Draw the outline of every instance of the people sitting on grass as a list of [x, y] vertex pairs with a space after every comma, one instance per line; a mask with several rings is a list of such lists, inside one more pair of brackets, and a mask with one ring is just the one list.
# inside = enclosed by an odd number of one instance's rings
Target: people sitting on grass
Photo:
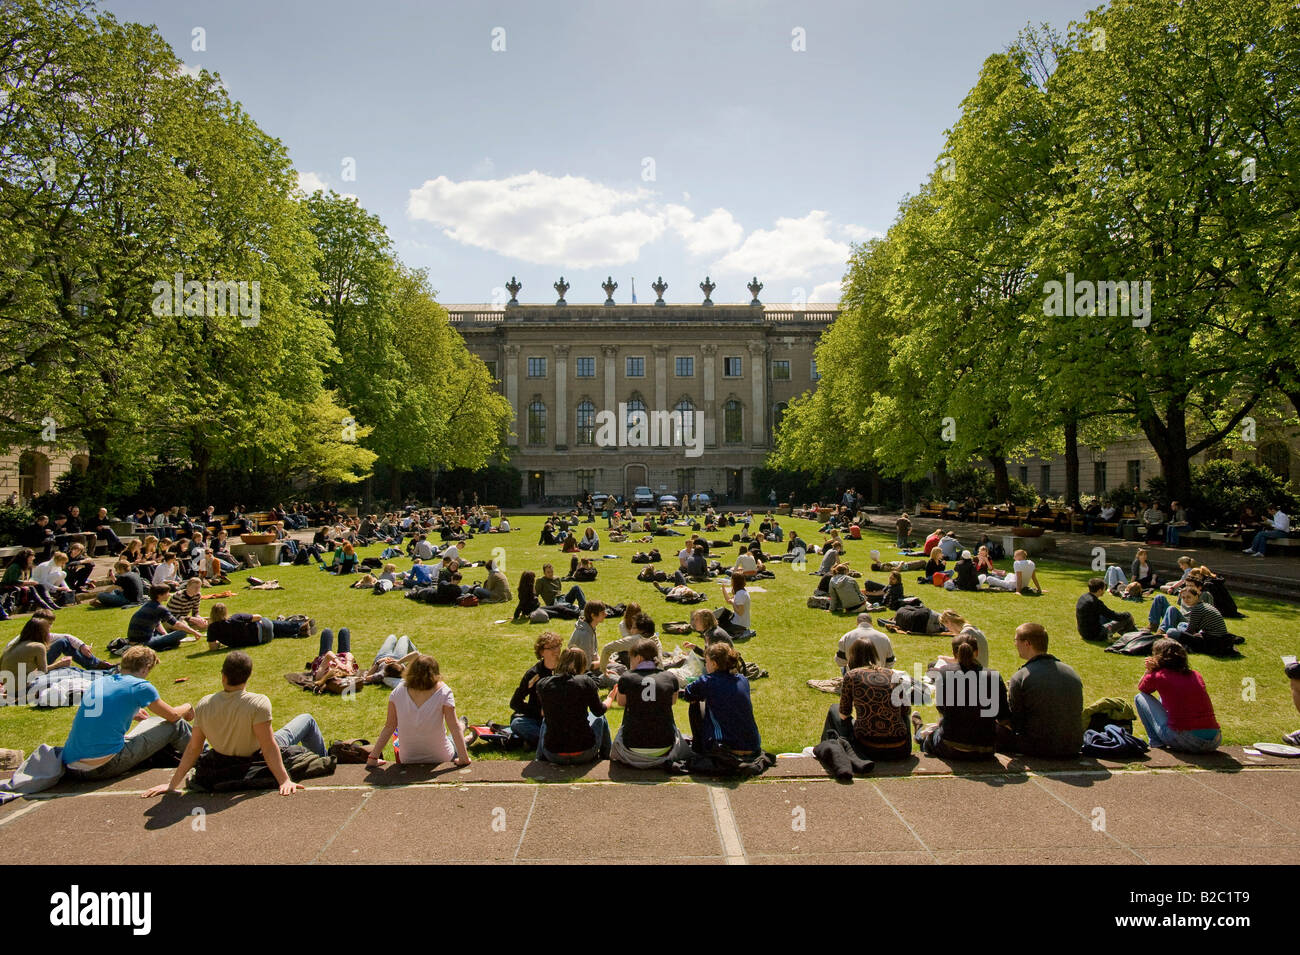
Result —
[[939, 539], [937, 546], [946, 561], [952, 561], [956, 560], [962, 549], [959, 541], [954, 532], [949, 530]]
[[1044, 757], [1076, 757], [1082, 747], [1083, 729], [1081, 717], [1083, 706], [1083, 683], [1075, 671], [1048, 652], [1049, 639], [1047, 630], [1039, 623], [1025, 623], [1016, 628], [1014, 640], [1017, 653], [1025, 662], [1008, 682], [1008, 701], [1010, 709], [1010, 724], [1000, 731], [999, 749], [1005, 752]]
[[402, 764], [439, 764], [454, 761], [457, 766], [466, 766], [471, 762], [464, 736], [464, 728], [457, 716], [454, 694], [442, 678], [437, 660], [430, 655], [420, 654], [407, 665], [402, 684], [389, 696], [386, 722], [371, 749], [366, 766], [386, 766], [382, 758], [386, 745], [396, 732], [399, 739], [394, 751]]
[[151, 585], [157, 587], [166, 587], [170, 591], [179, 589], [182, 577], [180, 567], [179, 557], [174, 552], [168, 552], [161, 555], [157, 565], [154, 570]]
[[919, 713], [911, 715], [916, 741], [921, 752], [947, 760], [992, 759], [995, 753], [999, 724], [1009, 720], [1008, 690], [999, 672], [988, 669], [978, 660], [979, 648], [974, 635], [967, 632], [954, 635], [951, 642], [952, 656], [939, 658], [926, 676], [933, 684], [936, 706], [940, 717], [937, 723], [925, 725]]
[[65, 606], [76, 602], [76, 591], [68, 582], [68, 576], [65, 569], [70, 556], [62, 551], [55, 551], [51, 558], [35, 566], [32, 571], [31, 579], [34, 583], [43, 587], [45, 592], [56, 606]]
[[1288, 515], [1276, 504], [1267, 506], [1268, 520], [1262, 523], [1251, 544], [1243, 552], [1249, 556], [1264, 558], [1268, 541], [1286, 537], [1290, 532], [1290, 520]]
[[[577, 605], [559, 600], [544, 606], [541, 602], [536, 589], [537, 578], [534, 571], [523, 571], [516, 589], [517, 603], [512, 619], [514, 621], [531, 619], [540, 609], [547, 618], [577, 619], [580, 613]], [[584, 596], [583, 605], [587, 602]]]
[[979, 582], [991, 589], [1014, 591], [1022, 595], [1032, 594], [1041, 596], [1042, 590], [1036, 574], [1036, 563], [1030, 559], [1025, 549], [1017, 549], [1014, 553], [1013, 569], [1004, 579], [989, 575], [982, 575]]
[[889, 636], [873, 627], [871, 614], [865, 612], [857, 614], [857, 626], [847, 632], [839, 639], [835, 656], [835, 662], [840, 668], [841, 675], [848, 670], [848, 650], [856, 640], [862, 639], [871, 642], [875, 648], [877, 658], [884, 666], [891, 667], [895, 664], [895, 652]]
[[1157, 595], [1153, 601], [1151, 611], [1152, 621], [1159, 613], [1159, 623], [1155, 625], [1155, 632], [1160, 635], [1171, 637], [1183, 644], [1211, 652], [1224, 652], [1232, 646], [1233, 641], [1222, 615], [1213, 605], [1203, 599], [1203, 593], [1199, 587], [1189, 584], [1182, 589], [1179, 596], [1181, 607], [1170, 605], [1164, 595]]
[[1175, 639], [1161, 638], [1153, 644], [1151, 654], [1145, 661], [1145, 672], [1138, 684], [1135, 708], [1145, 728], [1152, 746], [1178, 752], [1201, 753], [1216, 750], [1221, 742], [1222, 736], [1204, 680], [1200, 673], [1191, 669], [1185, 647]]
[[739, 672], [740, 660], [735, 648], [729, 642], [715, 641], [705, 649], [705, 675], [687, 684], [679, 695], [689, 704], [688, 715], [692, 738], [692, 747], [696, 753], [705, 754], [723, 751], [742, 759], [752, 758], [761, 752], [761, 736], [754, 717], [749, 680]]
[[[190, 721], [196, 716], [190, 703], [175, 708], [161, 699], [157, 690], [147, 679], [158, 662], [158, 653], [146, 646], [132, 646], [124, 653], [120, 663], [120, 672], [100, 678], [84, 693], [60, 756], [70, 780], [105, 780], [120, 777], [168, 746], [179, 755], [184, 753], [191, 738]], [[127, 733], [134, 720], [142, 724], [128, 738]]]
[[285, 764], [286, 748], [300, 745], [319, 757], [326, 754], [325, 742], [315, 719], [308, 714], [299, 714], [278, 731], [272, 731], [272, 705], [267, 695], [248, 692], [247, 685], [253, 671], [253, 661], [247, 653], [237, 650], [225, 656], [221, 670], [222, 690], [203, 697], [194, 709], [193, 731], [180, 762], [167, 783], [155, 786], [141, 794], [144, 799], [179, 791], [191, 769], [196, 769], [196, 779], [210, 773], [222, 774], [246, 762], [254, 766], [259, 755], [276, 782], [281, 795], [291, 795], [305, 787], [291, 779]]
[[1130, 581], [1140, 583], [1145, 591], [1153, 590], [1159, 585], [1159, 580], [1153, 568], [1148, 561], [1148, 551], [1145, 547], [1137, 550], [1130, 569], [1129, 576]]
[[943, 528], [936, 528], [925, 540], [922, 549], [923, 554], [928, 557], [939, 544], [945, 533]]
[[555, 575], [554, 567], [550, 562], [543, 565], [543, 575], [539, 578], [534, 578], [535, 591], [543, 607], [547, 607], [561, 602], [565, 604], [574, 606], [580, 610], [586, 604], [586, 597], [581, 587], [575, 584], [561, 597], [560, 592], [563, 588], [564, 581]]
[[561, 638], [552, 631], [545, 631], [534, 641], [535, 662], [524, 674], [510, 701], [512, 714], [509, 726], [512, 736], [527, 746], [534, 748], [537, 744], [543, 717], [538, 690], [539, 683], [554, 673], [563, 648]]
[[823, 549], [818, 571], [819, 576], [825, 576], [832, 572], [835, 565], [842, 562], [843, 544], [840, 540], [832, 540]]
[[937, 574], [941, 580], [946, 580], [950, 574], [946, 569], [945, 558], [942, 551], [936, 547], [929, 554], [924, 570], [924, 577], [927, 582], [932, 582]]
[[[638, 609], [630, 622], [625, 619], [620, 620], [620, 637], [608, 642], [601, 647], [598, 660], [595, 660], [595, 672], [602, 677], [609, 672], [620, 673], [628, 668], [631, 648], [643, 640], [652, 640], [658, 648], [656, 660], [663, 656], [655, 622], [649, 615]], [[713, 629], [718, 629], [714, 620]]]
[[609, 697], [615, 705], [627, 708], [622, 724], [611, 746], [610, 759], [635, 768], [646, 769], [661, 768], [688, 757], [691, 748], [675, 725], [673, 709], [679, 690], [678, 676], [661, 669], [658, 664], [658, 645], [651, 639], [641, 639], [630, 649], [630, 667], [619, 679]]
[[588, 660], [594, 662], [597, 658], [599, 643], [597, 629], [607, 618], [607, 608], [603, 601], [591, 600], [585, 605], [571, 635], [568, 646], [577, 647], [583, 650]]
[[268, 644], [272, 639], [305, 638], [311, 635], [312, 622], [308, 620], [273, 620], [258, 614], [246, 613], [230, 614], [226, 603], [214, 603], [205, 633], [209, 650], [221, 647], [239, 648]]
[[963, 635], [968, 636], [975, 641], [977, 662], [986, 669], [989, 665], [989, 654], [987, 638], [983, 631], [971, 624], [961, 615], [953, 609], [945, 609], [939, 613], [940, 622], [943, 626], [943, 632], [956, 636]]
[[594, 528], [588, 527], [585, 531], [583, 536], [578, 543], [578, 549], [585, 551], [598, 551], [600, 543]]
[[162, 604], [162, 600], [170, 596], [171, 589], [164, 585], [154, 585], [149, 588], [149, 599], [134, 612], [128, 624], [126, 642], [132, 645], [145, 645], [158, 652], [174, 649], [183, 643], [196, 641], [202, 635], [187, 622], [180, 620]]
[[349, 575], [355, 572], [359, 561], [352, 544], [344, 541], [335, 550], [330, 564], [323, 564], [321, 568], [328, 572], [339, 575]]
[[1195, 570], [1194, 561], [1192, 557], [1184, 555], [1179, 557], [1177, 563], [1180, 569], [1180, 575], [1177, 579], [1165, 582], [1158, 588], [1162, 593], [1169, 594], [1177, 593], [1184, 585]]
[[735, 638], [742, 637], [752, 629], [751, 610], [751, 598], [746, 588], [746, 579], [743, 573], [732, 572], [730, 586], [723, 584], [721, 590], [726, 607], [715, 611], [718, 624]]
[[208, 622], [199, 612], [202, 598], [202, 581], [197, 577], [192, 577], [186, 580], [183, 587], [171, 594], [166, 607], [180, 620], [183, 620], [196, 630], [201, 632], [207, 630]]
[[1131, 613], [1111, 610], [1102, 599], [1102, 595], [1105, 591], [1105, 581], [1099, 577], [1094, 577], [1089, 580], [1087, 593], [1078, 598], [1075, 609], [1077, 630], [1084, 640], [1112, 640], [1115, 636], [1137, 629]]
[[831, 577], [828, 583], [828, 593], [830, 601], [830, 611], [834, 613], [838, 612], [853, 613], [861, 609], [867, 602], [867, 598], [860, 588], [858, 582], [848, 575], [849, 566], [843, 562], [833, 568]]
[[19, 613], [33, 606], [40, 608], [52, 610], [56, 608], [55, 600], [42, 584], [33, 579], [33, 571], [36, 565], [34, 551], [29, 548], [23, 548], [11, 559], [0, 582], [0, 587], [6, 592], [14, 594], [17, 598], [16, 607]]
[[4, 648], [0, 655], [0, 681], [14, 688], [16, 692], [24, 690], [36, 675], [58, 673], [58, 678], [79, 676], [89, 678], [89, 674], [100, 674], [117, 670], [116, 666], [95, 656], [91, 645], [69, 634], [51, 632], [55, 619], [54, 611], [38, 608], [24, 623], [20, 631]]
[[596, 684], [588, 671], [588, 659], [582, 648], [570, 646], [557, 655], [553, 673], [549, 673], [538, 681], [535, 693], [541, 717], [537, 739], [536, 759], [543, 761], [567, 765], [586, 763], [610, 757], [612, 745], [606, 714], [614, 698], [614, 694], [602, 701]]
[[111, 575], [112, 585], [106, 589], [98, 591], [89, 602], [90, 607], [103, 608], [110, 608], [139, 605], [146, 597], [144, 584], [139, 574], [135, 572], [127, 561], [119, 559], [115, 564]]
[[846, 651], [847, 670], [843, 675], [839, 702], [829, 707], [821, 739], [827, 739], [834, 735], [847, 740], [860, 758], [875, 760], [902, 760], [910, 755], [912, 738], [909, 722], [911, 681], [905, 674], [883, 665], [873, 642], [868, 639], [855, 639]]
[[701, 653], [711, 644], [720, 640], [731, 644], [732, 639], [729, 633], [718, 625], [713, 611], [705, 609], [698, 609], [692, 613], [690, 621], [691, 628], [703, 639], [703, 643], [698, 645], [687, 641], [683, 642], [683, 648]]

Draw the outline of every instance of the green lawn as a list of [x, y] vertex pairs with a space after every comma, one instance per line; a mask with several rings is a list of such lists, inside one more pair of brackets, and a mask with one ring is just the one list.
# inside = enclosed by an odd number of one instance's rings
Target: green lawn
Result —
[[[232, 611], [309, 614], [323, 627], [352, 627], [354, 654], [366, 665], [387, 634], [408, 634], [422, 651], [436, 655], [461, 712], [476, 723], [509, 718], [508, 702], [522, 672], [533, 663], [531, 645], [542, 626], [493, 622], [512, 613], [513, 603], [464, 608], [427, 606], [404, 599], [399, 592], [377, 597], [313, 567], [260, 568], [259, 576], [280, 578], [283, 592], [244, 591], [245, 571], [234, 575]], [[816, 578], [777, 563], [777, 579], [758, 582], [767, 591], [753, 595], [753, 620], [758, 636], [739, 649], [772, 675], [753, 684], [755, 710], [766, 748], [775, 752], [797, 750], [816, 742], [831, 696], [805, 686], [808, 679], [834, 677], [833, 653], [838, 637], [853, 625], [852, 619], [805, 607]], [[1075, 668], [1084, 679], [1086, 703], [1103, 696], [1133, 697], [1143, 659], [1104, 653], [1100, 645], [1085, 644], [1075, 633], [1073, 607], [1091, 571], [1044, 560], [1038, 568], [1045, 595], [1034, 599], [1013, 594], [948, 592], [915, 583], [916, 573], [903, 575], [908, 594], [918, 594], [934, 609], [954, 608], [989, 636], [992, 665], [1008, 677], [1020, 665], [1011, 640], [1016, 625], [1028, 621], [1043, 622], [1051, 637], [1051, 651]], [[1194, 655], [1193, 664], [1205, 676], [1227, 744], [1275, 740], [1300, 725], [1279, 657], [1296, 651], [1294, 606], [1282, 602], [1237, 596], [1246, 619], [1230, 621], [1231, 630], [1248, 638], [1240, 658], [1223, 660]], [[298, 712], [309, 711], [319, 720], [327, 739], [376, 736], [384, 721], [386, 689], [369, 687], [355, 697], [313, 696], [289, 684], [283, 677], [316, 655], [315, 639], [278, 641], [251, 651], [256, 668], [250, 686], [272, 698], [277, 726]], [[600, 580], [583, 586], [588, 596], [612, 602], [638, 600], [658, 623], [686, 619], [689, 608], [667, 603], [647, 584], [637, 582], [628, 556], [649, 544], [605, 544], [602, 552], [620, 555], [618, 560], [598, 560]], [[222, 653], [189, 644], [164, 654], [151, 677], [168, 703], [194, 701], [218, 688]], [[522, 571], [552, 560], [562, 575], [569, 562], [557, 549], [536, 546], [542, 517], [519, 517], [514, 534], [476, 536], [465, 549], [469, 559], [483, 559], [502, 546], [512, 589]], [[74, 711], [0, 707], [0, 744], [30, 751], [41, 742], [62, 743]], [[55, 629], [89, 640], [101, 653], [111, 638], [124, 635], [129, 610], [94, 610], [84, 606], [60, 611]], [[946, 638], [894, 637], [899, 668], [909, 672], [949, 649]], [[869, 535], [846, 545], [852, 567], [866, 568], [872, 546], [894, 555], [892, 536]], [[659, 566], [672, 570], [679, 538], [655, 539], [666, 560]], [[787, 531], [797, 527], [810, 542], [823, 540], [811, 521], [788, 520]], [[0, 640], [9, 641], [22, 624], [19, 620], [0, 623]], [[567, 639], [573, 624], [556, 620], [552, 626]], [[616, 622], [604, 623], [602, 636], [617, 637]], [[704, 606], [721, 606], [717, 585], [708, 585], [714, 596]], [[1141, 620], [1147, 605], [1125, 604]], [[482, 578], [481, 568], [466, 572], [466, 582]], [[679, 725], [686, 729], [685, 705], [678, 705]], [[724, 560], [735, 555], [735, 547], [718, 552]], [[595, 524], [604, 542], [604, 521]], [[681, 638], [665, 637], [667, 647]]]

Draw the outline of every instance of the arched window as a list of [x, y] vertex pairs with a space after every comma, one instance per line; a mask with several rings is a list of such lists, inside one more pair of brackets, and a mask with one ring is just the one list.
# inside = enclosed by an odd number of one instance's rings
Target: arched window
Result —
[[689, 397], [682, 397], [677, 403], [674, 409], [681, 416], [682, 443], [687, 444], [693, 443], [696, 424], [696, 413], [694, 404]]
[[81, 474], [85, 474], [89, 466], [89, 455], [80, 453], [73, 456], [70, 461], [70, 465], [71, 469]]
[[539, 400], [534, 400], [529, 405], [527, 411], [527, 431], [528, 445], [541, 445], [546, 443], [546, 406]]
[[743, 407], [739, 401], [733, 398], [727, 401], [724, 406], [724, 443], [731, 444], [743, 443]]
[[595, 441], [595, 422], [596, 412], [594, 404], [589, 400], [584, 399], [577, 407], [576, 444], [581, 445], [593, 445]]
[[20, 500], [25, 502], [33, 496], [45, 493], [50, 489], [49, 460], [45, 454], [39, 451], [30, 450], [22, 453], [19, 459], [19, 490]]

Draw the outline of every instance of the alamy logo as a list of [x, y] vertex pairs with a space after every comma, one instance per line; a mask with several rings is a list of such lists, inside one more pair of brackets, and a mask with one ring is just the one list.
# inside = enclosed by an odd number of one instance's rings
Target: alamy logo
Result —
[[244, 327], [256, 327], [260, 321], [260, 281], [231, 281], [209, 280], [205, 282], [195, 280], [185, 281], [183, 273], [176, 272], [171, 281], [160, 280], [153, 283], [152, 313], [157, 317], [182, 315], [189, 316], [225, 317], [238, 315]]
[[1072, 272], [1068, 272], [1064, 283], [1054, 280], [1044, 282], [1044, 315], [1051, 317], [1079, 317], [1088, 316], [1133, 318], [1132, 327], [1145, 327], [1150, 324], [1151, 304], [1151, 284], [1149, 280], [1139, 282], [1076, 280]]
[[594, 443], [600, 447], [685, 447], [685, 457], [701, 457], [703, 452], [703, 434], [695, 411], [666, 411], [658, 410], [651, 412], [639, 409], [629, 412], [627, 403], [619, 402], [617, 413], [608, 409], [598, 412], [594, 419], [595, 428]]
[[151, 930], [151, 893], [146, 891], [122, 892], [83, 892], [74, 883], [68, 892], [56, 892], [51, 897], [50, 925], [58, 927], [98, 926], [130, 926], [136, 936], [148, 935]]

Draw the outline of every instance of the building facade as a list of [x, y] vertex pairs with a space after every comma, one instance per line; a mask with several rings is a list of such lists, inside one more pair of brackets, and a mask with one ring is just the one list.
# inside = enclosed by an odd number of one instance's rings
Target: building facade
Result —
[[473, 352], [485, 361], [514, 411], [511, 463], [522, 472], [521, 499], [536, 503], [572, 500], [592, 491], [631, 497], [636, 487], [649, 487], [654, 494], [706, 493], [734, 502], [757, 492], [752, 475], [772, 447], [773, 435], [790, 400], [817, 385], [814, 348], [837, 312], [833, 309], [727, 305], [603, 304], [448, 306], [451, 321]]

